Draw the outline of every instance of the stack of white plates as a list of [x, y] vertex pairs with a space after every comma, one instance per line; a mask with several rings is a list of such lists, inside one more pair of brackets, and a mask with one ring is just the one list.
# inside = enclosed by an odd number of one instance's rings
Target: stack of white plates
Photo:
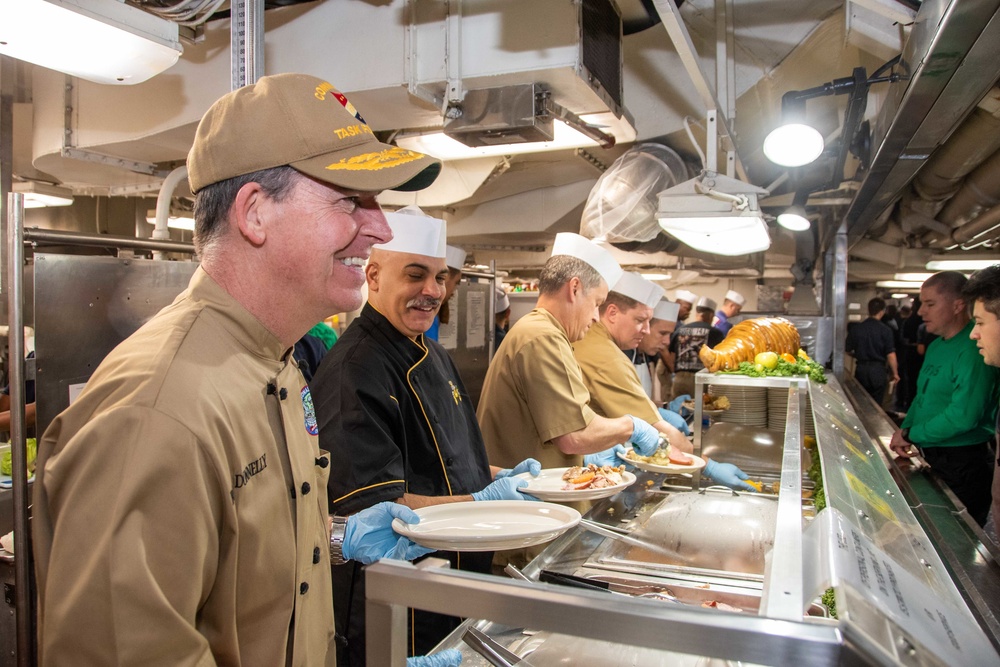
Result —
[[752, 426], [768, 427], [768, 409], [767, 389], [763, 387], [750, 387], [726, 385], [709, 385], [708, 392], [714, 396], [725, 396], [729, 399], [731, 407], [720, 415], [715, 420]]
[[[769, 430], [784, 432], [787, 419], [788, 389], [779, 387], [767, 388], [767, 396], [768, 412], [767, 425]], [[803, 427], [805, 435], [815, 435], [815, 425], [812, 417], [811, 402], [807, 393], [805, 414], [803, 416]]]

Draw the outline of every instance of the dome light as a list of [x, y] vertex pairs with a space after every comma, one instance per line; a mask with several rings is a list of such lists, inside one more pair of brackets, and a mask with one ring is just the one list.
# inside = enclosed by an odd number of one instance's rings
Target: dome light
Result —
[[804, 208], [800, 206], [791, 206], [782, 213], [777, 216], [777, 222], [783, 227], [791, 231], [803, 231], [810, 229], [810, 222], [806, 216]]
[[768, 159], [777, 164], [788, 167], [796, 167], [808, 164], [816, 160], [822, 153], [824, 149], [824, 141], [822, 135], [813, 127], [798, 123], [791, 123], [776, 128], [765, 139], [763, 145], [763, 152]]

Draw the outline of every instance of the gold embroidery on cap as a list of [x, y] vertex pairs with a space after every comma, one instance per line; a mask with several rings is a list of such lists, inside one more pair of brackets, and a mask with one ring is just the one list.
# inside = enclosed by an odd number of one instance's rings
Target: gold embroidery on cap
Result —
[[352, 125], [333, 130], [339, 140], [363, 134], [368, 134], [372, 135], [374, 134], [368, 125]]
[[420, 153], [395, 147], [374, 153], [368, 153], [344, 159], [326, 166], [327, 170], [373, 171], [397, 166], [421, 159], [425, 156]]
[[327, 92], [335, 89], [330, 83], [324, 82], [315, 88], [314, 96], [320, 101], [324, 100]]

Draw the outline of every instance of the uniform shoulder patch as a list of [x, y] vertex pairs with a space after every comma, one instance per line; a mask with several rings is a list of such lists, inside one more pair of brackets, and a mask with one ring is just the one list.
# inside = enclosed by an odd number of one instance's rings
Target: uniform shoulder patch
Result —
[[314, 436], [318, 435], [318, 425], [311, 393], [308, 385], [302, 387], [300, 394], [304, 411], [305, 429], [309, 434]]

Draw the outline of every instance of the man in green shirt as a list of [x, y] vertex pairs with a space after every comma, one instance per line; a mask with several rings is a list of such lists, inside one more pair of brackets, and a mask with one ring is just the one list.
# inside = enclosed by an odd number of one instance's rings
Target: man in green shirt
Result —
[[954, 493], [980, 526], [984, 525], [990, 508], [992, 476], [992, 442], [1000, 370], [983, 364], [975, 342], [969, 338], [973, 327], [966, 298], [961, 293], [968, 280], [960, 272], [938, 272], [922, 284], [920, 295], [922, 304], [919, 312], [929, 332], [939, 336], [928, 348], [918, 380], [917, 392], [900, 430], [893, 434], [889, 447], [900, 456], [911, 457], [920, 452], [935, 473]]

